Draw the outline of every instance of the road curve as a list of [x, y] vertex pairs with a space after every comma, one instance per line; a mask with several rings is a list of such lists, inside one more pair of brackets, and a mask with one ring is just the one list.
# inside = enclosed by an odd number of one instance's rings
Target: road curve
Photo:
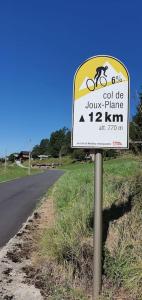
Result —
[[36, 205], [39, 200], [48, 189], [63, 173], [63, 171], [57, 170], [50, 170], [44, 173], [13, 180], [13, 181], [2, 183], [0, 183], [0, 247], [4, 246], [9, 240], [12, 237], [17, 233], [21, 226], [23, 222], [25, 222], [28, 217], [32, 212]]

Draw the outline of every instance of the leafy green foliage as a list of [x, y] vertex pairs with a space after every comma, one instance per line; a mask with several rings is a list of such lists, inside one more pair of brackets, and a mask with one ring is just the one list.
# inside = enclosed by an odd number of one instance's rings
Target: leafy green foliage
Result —
[[49, 148], [48, 150], [49, 146], [49, 139], [45, 138], [47, 139], [42, 139], [39, 146], [40, 150], [40, 154], [43, 155], [48, 155], [49, 153]]
[[[142, 93], [140, 93], [139, 96], [139, 103], [137, 107], [137, 111], [134, 117], [133, 118], [132, 122], [130, 122], [130, 137], [132, 141], [142, 141]], [[142, 144], [133, 144], [132, 143], [131, 148], [135, 154], [136, 153], [139, 151], [142, 151]]]
[[72, 152], [71, 145], [71, 134], [70, 130], [64, 127], [64, 128], [61, 129], [51, 133], [50, 139], [44, 138], [46, 139], [42, 139], [39, 145], [35, 145], [33, 148], [32, 153], [32, 157], [36, 158], [39, 155], [50, 155], [55, 158], [70, 154]]
[[77, 160], [81, 160], [85, 159], [86, 154], [84, 150], [82, 149], [74, 149], [73, 153], [72, 154], [72, 158], [76, 159]]
[[70, 151], [70, 131], [66, 128], [65, 127], [57, 131], [51, 133], [49, 144], [49, 150], [50, 154], [54, 157], [57, 157], [68, 154]]
[[47, 139], [42, 139], [39, 145], [35, 145], [33, 148], [32, 153], [32, 157], [34, 158], [35, 156], [35, 158], [39, 155], [48, 155], [49, 153], [49, 140]]
[[16, 161], [15, 160], [15, 156], [13, 152], [12, 154], [9, 155], [8, 160], [12, 162]]
[[142, 93], [139, 93], [139, 103], [137, 107], [137, 110], [136, 114], [133, 119], [134, 123], [138, 125], [139, 129], [139, 138], [141, 137], [142, 140]]
[[39, 145], [35, 145], [32, 150], [32, 157], [34, 158], [38, 157], [39, 154], [40, 156], [40, 146]]
[[108, 150], [104, 150], [104, 157], [107, 158], [116, 158], [117, 157], [117, 153], [116, 150], [112, 149]]

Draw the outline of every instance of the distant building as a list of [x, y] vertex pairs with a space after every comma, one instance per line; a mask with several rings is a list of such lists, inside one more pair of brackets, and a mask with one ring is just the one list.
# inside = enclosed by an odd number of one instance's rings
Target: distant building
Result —
[[18, 159], [22, 161], [24, 160], [28, 160], [29, 158], [29, 151], [21, 151], [18, 156]]
[[94, 162], [95, 160], [95, 154], [93, 153], [91, 153], [87, 156], [91, 159], [90, 160]]
[[51, 157], [51, 155], [38, 155], [38, 158], [41, 160], [45, 159], [49, 157]]
[[13, 155], [15, 158], [16, 159], [19, 157], [19, 153], [14, 153]]

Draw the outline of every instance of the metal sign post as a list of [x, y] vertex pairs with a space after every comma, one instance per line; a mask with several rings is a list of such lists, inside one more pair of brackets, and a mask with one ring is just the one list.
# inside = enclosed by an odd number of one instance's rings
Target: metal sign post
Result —
[[7, 151], [5, 149], [5, 159], [4, 166], [5, 172], [6, 174], [7, 166]]
[[95, 175], [94, 194], [94, 230], [93, 243], [94, 251], [93, 272], [93, 300], [97, 300], [101, 290], [101, 283], [102, 277], [101, 279], [102, 269], [102, 208], [103, 188], [103, 155], [102, 150], [96, 150], [95, 153], [95, 157], [94, 170]]
[[30, 150], [29, 148], [29, 160], [28, 171], [28, 175], [31, 175], [31, 158], [32, 154], [31, 149], [31, 139], [29, 139], [30, 148], [29, 146]]
[[31, 152], [29, 150], [29, 162], [28, 171], [28, 175], [31, 175]]
[[103, 158], [102, 149], [129, 149], [129, 119], [129, 74], [123, 63], [114, 57], [106, 55], [97, 55], [99, 56], [92, 57], [85, 61], [77, 70], [74, 77], [73, 102], [73, 113], [72, 144], [72, 148], [95, 149], [95, 192], [94, 215], [94, 251], [93, 274], [93, 300], [97, 300], [101, 291], [102, 269], [102, 206], [103, 184]]

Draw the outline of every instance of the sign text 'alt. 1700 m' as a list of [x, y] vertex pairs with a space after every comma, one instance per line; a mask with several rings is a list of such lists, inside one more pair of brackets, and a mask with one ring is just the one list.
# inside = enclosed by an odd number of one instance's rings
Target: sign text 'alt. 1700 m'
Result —
[[117, 59], [109, 56], [99, 56], [93, 57], [83, 63], [78, 69], [75, 75], [74, 80], [73, 122], [72, 139], [72, 147], [79, 148], [113, 148], [117, 149], [122, 148], [128, 148], [128, 119], [129, 97], [129, 75], [125, 66]]

